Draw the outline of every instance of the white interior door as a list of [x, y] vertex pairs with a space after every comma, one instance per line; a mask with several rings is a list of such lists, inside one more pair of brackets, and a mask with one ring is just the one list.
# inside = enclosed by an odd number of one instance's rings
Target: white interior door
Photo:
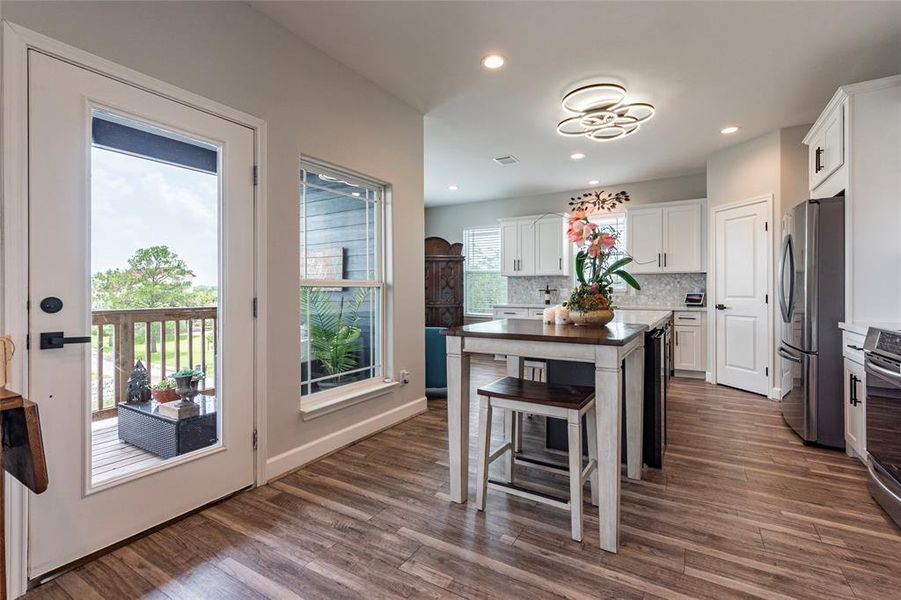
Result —
[[[48, 492], [31, 498], [29, 513], [29, 577], [38, 576], [253, 483], [253, 180], [253, 130], [34, 51], [29, 51], [29, 391], [40, 407], [50, 480]], [[133, 362], [142, 358], [153, 382], [163, 381], [177, 369], [201, 365], [206, 375], [196, 379], [203, 391], [181, 417], [166, 418], [157, 403], [144, 401], [147, 388], [136, 380], [129, 386]], [[59, 332], [72, 342], [42, 350], [42, 333]], [[127, 420], [119, 402], [131, 398]], [[59, 334], [45, 338], [46, 345], [59, 345]]]
[[716, 212], [715, 223], [715, 322], [717, 382], [760, 394], [767, 394], [768, 388], [769, 324], [766, 296], [768, 292], [768, 263], [767, 202], [761, 202]]

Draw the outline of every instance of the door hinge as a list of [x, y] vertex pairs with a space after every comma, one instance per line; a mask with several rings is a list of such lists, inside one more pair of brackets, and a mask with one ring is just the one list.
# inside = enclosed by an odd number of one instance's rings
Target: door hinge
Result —
[[768, 304], [768, 294], [765, 294], [765, 304]]
[[258, 446], [258, 433], [256, 428], [254, 428], [252, 435], [252, 445], [254, 450], [256, 450]]
[[768, 367], [765, 367], [765, 376], [768, 376], [769, 375], [769, 371]]
[[254, 165], [252, 169], [252, 178], [253, 186], [257, 186], [258, 184], [258, 166]]
[[257, 299], [255, 296], [252, 301], [252, 314], [253, 318], [257, 318], [258, 314], [258, 304]]
[[765, 231], [768, 231], [768, 222], [765, 221]]
[[26, 334], [26, 350], [29, 350], [30, 348], [30, 334]]
[[26, 302], [26, 311], [30, 311], [31, 303], [30, 304], [30, 299], [27, 299]]

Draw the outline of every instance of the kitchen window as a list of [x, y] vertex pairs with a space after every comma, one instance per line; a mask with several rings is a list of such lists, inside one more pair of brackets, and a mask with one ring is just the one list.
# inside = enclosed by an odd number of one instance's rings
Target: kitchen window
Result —
[[322, 399], [344, 398], [384, 384], [385, 270], [384, 208], [386, 185], [329, 165], [303, 160], [300, 166], [300, 301], [301, 373], [300, 390], [302, 411], [318, 405]]
[[[615, 233], [617, 240], [615, 245], [611, 250], [608, 265], [626, 256], [626, 220], [625, 213], [607, 213], [591, 216], [590, 221], [596, 224], [603, 229], [607, 229], [611, 230]], [[617, 291], [626, 291], [628, 288], [624, 281], [618, 278], [614, 278], [614, 282], [613, 289]]]
[[505, 277], [501, 275], [501, 244], [500, 227], [476, 228], [464, 230], [464, 314], [483, 316], [492, 315], [492, 305], [507, 302], [507, 282]]

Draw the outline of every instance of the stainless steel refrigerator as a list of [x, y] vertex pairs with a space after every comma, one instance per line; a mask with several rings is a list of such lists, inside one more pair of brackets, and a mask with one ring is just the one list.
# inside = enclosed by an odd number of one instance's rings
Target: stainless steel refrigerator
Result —
[[844, 251], [844, 197], [805, 201], [794, 208], [785, 226], [779, 266], [778, 307], [782, 323], [781, 345], [778, 352], [783, 360], [782, 413], [785, 421], [806, 442], [837, 448], [844, 448], [843, 380], [841, 334], [837, 324], [844, 319], [845, 268]]

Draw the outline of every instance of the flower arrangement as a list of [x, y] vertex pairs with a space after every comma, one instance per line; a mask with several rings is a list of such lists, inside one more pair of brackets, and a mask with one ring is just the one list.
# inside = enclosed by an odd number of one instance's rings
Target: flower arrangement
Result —
[[634, 289], [640, 289], [640, 285], [631, 274], [624, 270], [625, 266], [632, 262], [632, 258], [627, 256], [617, 259], [612, 251], [617, 241], [616, 231], [610, 227], [602, 227], [590, 221], [590, 216], [602, 210], [607, 210], [630, 199], [625, 191], [614, 195], [601, 192], [593, 192], [581, 196], [570, 203], [574, 210], [569, 219], [567, 234], [569, 241], [579, 246], [575, 261], [575, 270], [578, 284], [564, 305], [570, 312], [571, 319], [577, 324], [605, 324], [613, 318], [611, 301], [615, 276]]

